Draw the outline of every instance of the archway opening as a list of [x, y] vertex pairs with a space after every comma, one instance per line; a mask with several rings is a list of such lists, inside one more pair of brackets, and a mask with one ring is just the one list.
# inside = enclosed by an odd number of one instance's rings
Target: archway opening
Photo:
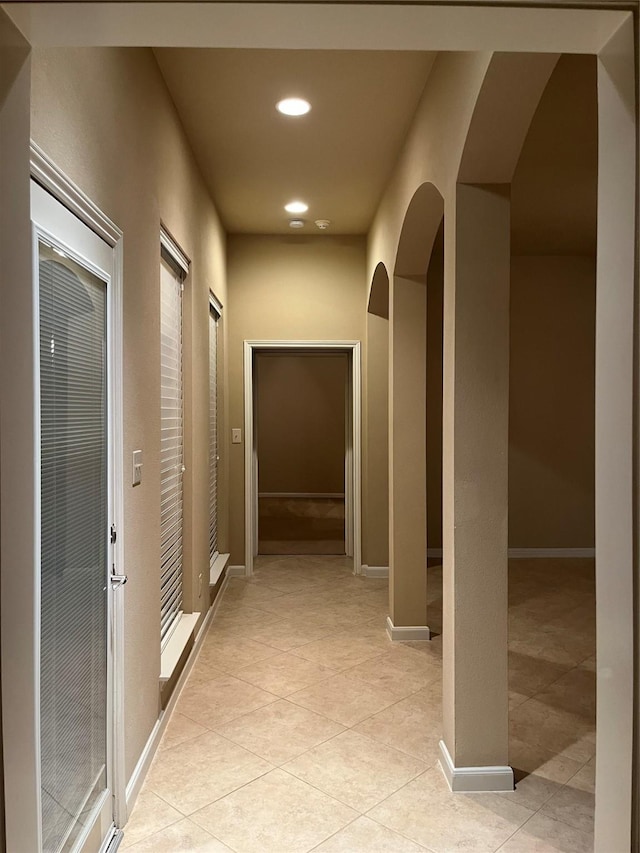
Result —
[[[509, 683], [511, 699], [509, 751], [518, 788], [538, 786], [545, 774], [541, 765], [561, 756], [568, 763], [566, 775], [541, 810], [547, 817], [568, 822], [576, 833], [592, 833], [594, 809], [596, 708], [595, 635], [595, 353], [598, 141], [597, 136], [597, 74], [595, 57], [564, 55], [556, 65], [531, 124], [512, 181], [511, 214], [510, 361], [509, 402]], [[580, 822], [566, 806], [570, 803], [580, 808]], [[545, 757], [532, 762], [532, 745]]]
[[[434, 629], [429, 622], [428, 603], [432, 598], [427, 576], [428, 519], [428, 492], [436, 504], [441, 504], [441, 494], [436, 481], [440, 478], [441, 460], [435, 464], [428, 463], [428, 451], [441, 454], [441, 442], [436, 441], [441, 432], [442, 390], [442, 304], [444, 259], [443, 198], [434, 184], [424, 183], [414, 194], [406, 212], [399, 240], [390, 298], [389, 483], [389, 522], [390, 614], [388, 629], [392, 639], [427, 639], [441, 632], [441, 585], [435, 584], [433, 602], [439, 612], [434, 617]], [[435, 310], [432, 325], [436, 331], [431, 348], [440, 365], [429, 364], [429, 303]], [[441, 395], [438, 403], [430, 409], [429, 394], [429, 376], [431, 376], [431, 395]], [[441, 517], [441, 509], [434, 507], [434, 519]], [[437, 655], [440, 649], [436, 643], [431, 651]], [[439, 538], [436, 531], [441, 521], [436, 521], [435, 541]]]

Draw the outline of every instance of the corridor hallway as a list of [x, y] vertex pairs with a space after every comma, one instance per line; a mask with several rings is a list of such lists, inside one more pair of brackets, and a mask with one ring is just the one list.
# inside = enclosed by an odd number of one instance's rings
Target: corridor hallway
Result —
[[[304, 853], [404, 853], [464, 851], [564, 851], [574, 853], [592, 850], [595, 731], [595, 683], [594, 566], [591, 560], [515, 560], [510, 563], [510, 757], [518, 782], [515, 794], [450, 794], [437, 762], [441, 723], [441, 635], [426, 643], [390, 643], [385, 632], [388, 580], [353, 577], [348, 559], [340, 557], [266, 557], [257, 559], [254, 579], [231, 578], [172, 717], [125, 832], [122, 849], [160, 853]], [[429, 625], [439, 632], [441, 605], [441, 568], [429, 569]]]

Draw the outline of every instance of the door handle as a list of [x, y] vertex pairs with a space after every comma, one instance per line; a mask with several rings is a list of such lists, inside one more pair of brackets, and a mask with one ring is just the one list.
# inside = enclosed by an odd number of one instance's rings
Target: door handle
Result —
[[111, 574], [110, 578], [112, 589], [117, 589], [127, 583], [128, 577], [127, 575]]

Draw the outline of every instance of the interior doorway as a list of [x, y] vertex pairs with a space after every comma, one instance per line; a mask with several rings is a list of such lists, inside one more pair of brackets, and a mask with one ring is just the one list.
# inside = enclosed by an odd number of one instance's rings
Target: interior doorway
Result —
[[347, 425], [348, 358], [346, 352], [292, 352], [273, 351], [255, 353], [255, 432], [258, 493], [257, 534], [259, 555], [346, 554], [345, 504]]
[[361, 572], [361, 459], [360, 342], [245, 341], [245, 570], [247, 575], [253, 574], [253, 560], [259, 554], [340, 554], [353, 558], [354, 574]]

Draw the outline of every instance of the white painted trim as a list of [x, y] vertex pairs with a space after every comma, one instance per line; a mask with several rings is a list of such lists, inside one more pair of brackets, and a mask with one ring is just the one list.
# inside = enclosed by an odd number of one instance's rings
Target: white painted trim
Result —
[[201, 615], [198, 611], [193, 613], [181, 613], [177, 621], [176, 626], [172, 629], [170, 637], [163, 649], [161, 653], [161, 661], [160, 682], [166, 682], [171, 678], [198, 621]]
[[[179, 47], [301, 49], [344, 49], [446, 51], [476, 51], [598, 53], [629, 14], [616, 8], [563, 8], [565, 0], [557, 0], [558, 8], [535, 8], [535, 0], [526, 0], [521, 7], [512, 7], [507, 0], [498, 0], [493, 7], [485, 7], [480, 0], [453, 1], [426, 5], [334, 3], [294, 3], [192, 2], [183, 10], [177, 2], [100, 3], [78, 2], [73, 12], [55, 8], [55, 3], [39, 2], [5, 3], [5, 10], [33, 47], [117, 46], [136, 47], [147, 45]], [[596, 5], [596, 0], [585, 0], [583, 6]]]
[[[109, 274], [107, 278], [107, 352], [108, 406], [109, 524], [114, 524], [117, 532], [116, 541], [111, 547], [110, 560], [113, 574], [125, 573], [124, 548], [123, 390], [123, 233], [45, 153], [31, 140], [30, 147], [30, 172], [32, 180], [103, 242], [109, 250]], [[125, 800], [125, 734], [124, 669], [124, 593], [122, 587], [113, 588], [108, 584], [107, 614], [110, 652], [107, 675], [107, 745], [109, 760], [107, 780], [112, 797], [111, 813], [116, 826], [120, 826], [124, 816]], [[35, 514], [37, 532], [40, 522], [39, 471], [40, 421], [39, 390], [39, 318], [37, 281], [34, 273], [38, 266], [38, 235], [46, 236], [46, 230], [34, 223], [33, 238], [33, 272], [34, 363], [36, 491]], [[36, 544], [36, 562], [35, 615], [38, 626], [40, 618], [40, 558]], [[102, 272], [91, 263], [72, 252], [70, 256], [103, 278]], [[36, 653], [37, 669], [39, 679], [39, 652]], [[39, 701], [36, 706], [39, 727]]]
[[122, 238], [122, 232], [89, 198], [76, 184], [64, 174], [36, 143], [32, 140], [30, 144], [30, 163], [31, 175], [35, 181], [48, 191], [62, 204], [109, 245], [114, 248]]
[[209, 585], [214, 586], [218, 581], [221, 575], [228, 563], [230, 556], [227, 552], [222, 554], [219, 553], [210, 569]]
[[363, 565], [361, 572], [364, 576], [374, 578], [389, 578], [389, 566], [373, 566]]
[[353, 510], [352, 517], [354, 574], [358, 574], [361, 568], [362, 534], [361, 455], [362, 451], [361, 430], [362, 413], [361, 386], [361, 345], [359, 341], [329, 340], [244, 340], [244, 437], [245, 451], [244, 455], [245, 517], [245, 573], [248, 578], [253, 574], [254, 544], [256, 533], [256, 522], [254, 510], [257, 491], [254, 482], [254, 401], [253, 354], [260, 350], [345, 351], [351, 356], [351, 374], [350, 378], [352, 394], [351, 416], [353, 425], [352, 434]]
[[124, 834], [121, 830], [114, 827], [112, 832], [105, 840], [99, 852], [100, 853], [116, 853], [120, 846], [124, 838]]
[[218, 316], [218, 320], [222, 315], [223, 305], [211, 290], [209, 290], [209, 305], [214, 311]]
[[[595, 548], [591, 547], [547, 548], [508, 548], [508, 558], [514, 559], [525, 558], [533, 559], [556, 558], [595, 558]], [[438, 558], [442, 559], [443, 553], [442, 549], [430, 548], [427, 551], [427, 558]]]
[[524, 558], [529, 558], [533, 559], [538, 558], [595, 558], [595, 548], [589, 547], [585, 548], [508, 548], [508, 557], [513, 559]]
[[[112, 462], [114, 490], [113, 501], [113, 518], [118, 534], [113, 549], [115, 573], [126, 574], [124, 547], [125, 514], [124, 509], [124, 437], [124, 402], [123, 398], [124, 376], [123, 333], [123, 239], [121, 235], [113, 249], [113, 255], [111, 307], [111, 334], [112, 356], [111, 360], [112, 444], [113, 458]], [[124, 587], [113, 589], [111, 607], [112, 627], [113, 699], [113, 767], [114, 819], [116, 827], [120, 828], [126, 806], [125, 726], [126, 722], [124, 676], [125, 633], [124, 620]]]
[[514, 792], [514, 776], [512, 768], [508, 765], [498, 766], [455, 767], [446, 745], [442, 739], [439, 743], [440, 758], [439, 763], [444, 776], [452, 792], [474, 792], [478, 793], [499, 792]]
[[244, 565], [233, 565], [228, 567], [227, 572], [227, 578], [236, 577], [245, 577], [247, 573]]
[[126, 820], [130, 816], [143, 783], [174, 708], [186, 683], [191, 670], [195, 662], [207, 632], [227, 586], [227, 578], [224, 583], [201, 626], [195, 639], [194, 645], [177, 682], [176, 686], [165, 709], [161, 712], [153, 728], [126, 786]]
[[298, 492], [258, 492], [258, 498], [275, 498], [298, 499], [344, 499], [345, 495], [344, 493], [320, 493]]
[[116, 853], [124, 837], [122, 830], [118, 829], [114, 826], [111, 832], [105, 839], [98, 853]]
[[163, 247], [180, 269], [185, 277], [189, 274], [190, 260], [185, 254], [167, 230], [161, 223], [160, 236], [160, 240], [161, 250]]
[[387, 634], [392, 641], [429, 641], [431, 638], [431, 633], [428, 626], [394, 626], [391, 616], [387, 616], [386, 625]]

